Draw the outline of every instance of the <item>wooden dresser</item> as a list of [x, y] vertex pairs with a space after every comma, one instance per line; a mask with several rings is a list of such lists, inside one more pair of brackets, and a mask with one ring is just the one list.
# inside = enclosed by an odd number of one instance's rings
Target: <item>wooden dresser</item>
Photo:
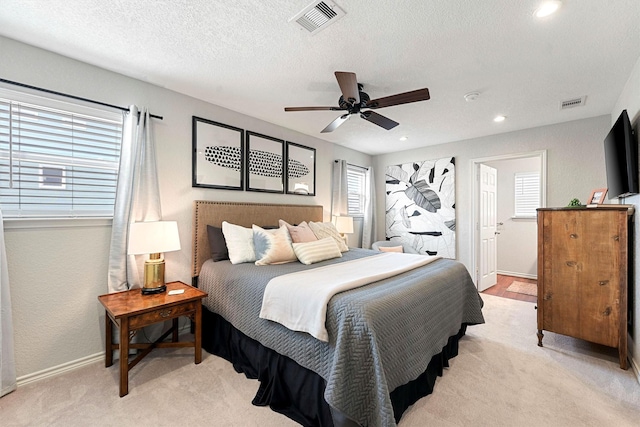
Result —
[[538, 345], [542, 346], [543, 330], [570, 336], [619, 349], [620, 368], [627, 369], [627, 300], [629, 264], [629, 244], [632, 238], [630, 232], [632, 225], [633, 205], [601, 205], [595, 208], [538, 208]]

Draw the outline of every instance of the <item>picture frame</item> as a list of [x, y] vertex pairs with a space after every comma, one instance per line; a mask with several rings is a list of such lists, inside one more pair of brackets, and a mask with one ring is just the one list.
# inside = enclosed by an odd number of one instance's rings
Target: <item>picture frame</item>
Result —
[[283, 140], [254, 132], [246, 131], [246, 152], [245, 157], [246, 161], [245, 174], [246, 172], [247, 191], [253, 191], [275, 193], [284, 193], [285, 172], [284, 163], [285, 148]]
[[599, 204], [603, 204], [608, 190], [607, 188], [600, 188], [598, 189], [594, 189], [588, 199], [587, 205]]
[[302, 145], [293, 142], [287, 141], [286, 146], [286, 193], [289, 194], [311, 196], [315, 196], [316, 192], [316, 149]]
[[244, 187], [244, 167], [245, 145], [243, 129], [195, 116], [192, 116], [192, 187], [199, 187], [242, 191]]

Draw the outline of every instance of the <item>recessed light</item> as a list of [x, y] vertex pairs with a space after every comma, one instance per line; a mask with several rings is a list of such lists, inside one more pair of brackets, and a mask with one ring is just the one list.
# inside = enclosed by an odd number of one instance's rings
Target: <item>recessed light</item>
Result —
[[477, 100], [480, 95], [480, 93], [478, 92], [470, 92], [464, 95], [464, 97], [465, 101], [470, 102]]
[[403, 136], [399, 138], [400, 141], [404, 141], [408, 140], [408, 137], [407, 136]]
[[506, 117], [507, 116], [499, 115], [497, 116], [492, 120], [495, 122], [501, 122], [505, 121]]
[[543, 18], [548, 16], [554, 13], [559, 9], [561, 5], [561, 1], [557, 0], [548, 1], [544, 2], [541, 6], [537, 8], [534, 14], [537, 18]]

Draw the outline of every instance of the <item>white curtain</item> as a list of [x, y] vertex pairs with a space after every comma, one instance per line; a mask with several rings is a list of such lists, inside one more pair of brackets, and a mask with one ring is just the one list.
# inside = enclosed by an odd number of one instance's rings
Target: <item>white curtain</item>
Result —
[[16, 389], [16, 379], [13, 336], [12, 318], [8, 269], [5, 244], [2, 212], [0, 210], [0, 397], [12, 392]]
[[348, 215], [348, 195], [347, 172], [347, 162], [344, 160], [335, 160], [333, 167], [332, 190], [332, 197], [331, 216], [337, 216]]
[[363, 223], [362, 238], [362, 248], [371, 248], [372, 243], [375, 241], [375, 220], [374, 216], [376, 203], [375, 202], [375, 194], [373, 168], [372, 167], [368, 167], [365, 173], [365, 199]]
[[129, 227], [132, 222], [145, 221], [156, 221], [161, 219], [161, 208], [156, 163], [155, 147], [151, 135], [149, 111], [145, 108], [139, 109], [135, 106], [131, 106], [129, 111], [125, 114], [119, 171], [114, 213], [109, 260], [108, 283], [108, 289], [110, 293], [141, 287], [141, 278], [138, 271], [142, 271], [143, 256], [127, 255]]

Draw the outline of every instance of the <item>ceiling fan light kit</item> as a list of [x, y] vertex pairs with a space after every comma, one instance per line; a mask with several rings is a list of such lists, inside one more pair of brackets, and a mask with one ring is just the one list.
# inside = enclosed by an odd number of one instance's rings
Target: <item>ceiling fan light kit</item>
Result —
[[[335, 71], [334, 73], [342, 94], [339, 98], [337, 107], [330, 106], [322, 107], [285, 107], [285, 112], [302, 111], [346, 111], [346, 113], [338, 117], [320, 132], [325, 133], [333, 131], [342, 124], [353, 114], [357, 114], [363, 119], [379, 126], [389, 131], [400, 124], [388, 118], [371, 110], [381, 108], [420, 101], [424, 101], [430, 99], [429, 89], [425, 88], [375, 99], [370, 99], [369, 95], [363, 91], [363, 85], [357, 82], [356, 73]], [[363, 109], [369, 109], [364, 112]]]

